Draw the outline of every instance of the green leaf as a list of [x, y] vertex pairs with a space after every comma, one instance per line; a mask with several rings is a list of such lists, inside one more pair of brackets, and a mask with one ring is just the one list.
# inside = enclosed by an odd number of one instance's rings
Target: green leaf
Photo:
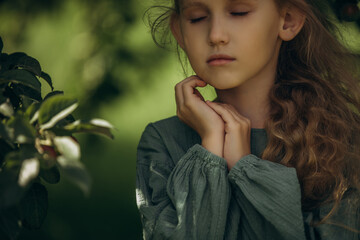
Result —
[[91, 178], [88, 172], [83, 164], [79, 161], [75, 161], [67, 159], [63, 156], [59, 156], [57, 160], [59, 164], [60, 169], [64, 176], [81, 189], [87, 197], [90, 191], [91, 182]]
[[42, 72], [41, 71], [41, 75], [40, 77], [44, 79], [49, 85], [50, 86], [52, 91], [54, 90], [53, 83], [52, 85], [52, 80], [50, 76], [51, 75], [46, 74], [48, 73]]
[[41, 73], [42, 73], [40, 64], [35, 58], [25, 55], [18, 59], [18, 60], [15, 65], [15, 68], [20, 68], [25, 69], [40, 77], [41, 77]]
[[46, 181], [47, 183], [54, 184], [58, 183], [60, 180], [60, 174], [59, 170], [57, 166], [55, 166], [49, 169], [41, 169], [40, 172], [40, 177]]
[[[59, 132], [59, 135], [72, 135], [67, 131], [64, 131], [64, 130], [60, 128], [70, 123], [75, 121], [74, 117], [71, 115], [69, 115], [67, 116], [56, 124], [56, 128], [57, 128], [55, 133], [56, 133], [57, 136]], [[62, 91], [52, 91], [45, 96], [44, 101], [54, 96], [59, 95], [63, 96], [64, 94], [64, 92]], [[64, 133], [66, 134], [60, 134], [60, 132]], [[53, 131], [55, 131], [54, 127], [52, 130]]]
[[78, 104], [76, 99], [60, 95], [56, 95], [49, 98], [45, 101], [44, 101], [39, 110], [39, 117], [38, 119], [40, 126], [41, 129], [48, 129], [54, 127], [58, 122], [66, 117], [70, 114], [77, 108]]
[[33, 89], [40, 93], [41, 93], [41, 84], [37, 78], [32, 74], [28, 71], [23, 69], [12, 69], [14, 70], [10, 70], [3, 72], [0, 76], [0, 84], [8, 83], [11, 82], [24, 85]]
[[30, 124], [22, 114], [16, 114], [16, 115], [12, 117], [8, 120], [7, 124], [9, 131], [8, 130], [11, 139], [16, 142], [21, 144], [28, 143], [33, 143], [36, 135], [36, 131], [34, 127]]
[[49, 92], [44, 98], [44, 101], [53, 96], [58, 95], [64, 95], [64, 92], [62, 91], [51, 91], [53, 92]]
[[93, 119], [89, 121], [82, 121], [78, 120], [69, 124], [63, 128], [71, 133], [76, 133], [85, 132], [101, 134], [113, 139], [113, 136], [110, 130], [114, 128], [111, 124], [104, 120], [100, 119]]
[[25, 115], [27, 118], [28, 119], [29, 119], [31, 124], [33, 124], [36, 120], [37, 122], [38, 115], [38, 111], [40, 107], [41, 104], [39, 103], [32, 103], [26, 110]]
[[1, 210], [0, 211], [0, 239], [8, 239], [13, 240], [17, 239], [21, 229], [21, 227], [19, 224], [19, 213], [16, 207], [15, 207], [7, 209]]
[[23, 105], [24, 103], [24, 99], [28, 98], [31, 99], [32, 102], [35, 102], [32, 100], [35, 100], [39, 102], [42, 101], [41, 94], [42, 93], [30, 87], [26, 86], [22, 84], [17, 84], [13, 83], [12, 86], [11, 86], [14, 92], [17, 96], [21, 96]]
[[15, 52], [8, 55], [7, 63], [8, 61], [11, 66], [11, 69], [13, 69], [19, 60], [20, 59], [25, 56], [27, 56], [27, 54], [23, 52]]
[[2, 72], [13, 69], [15, 69], [15, 65], [17, 64], [18, 60], [25, 56], [27, 56], [25, 53], [21, 52], [16, 52], [9, 55], [4, 53], [1, 54], [0, 59], [2, 67]]
[[38, 183], [34, 183], [29, 190], [21, 202], [20, 208], [24, 226], [30, 229], [39, 229], [43, 223], [47, 214], [48, 204], [48, 194], [46, 188], [42, 184]]

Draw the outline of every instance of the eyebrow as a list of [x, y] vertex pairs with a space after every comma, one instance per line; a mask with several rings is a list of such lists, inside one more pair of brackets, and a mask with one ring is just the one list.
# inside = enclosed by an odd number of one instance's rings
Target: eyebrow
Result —
[[183, 5], [181, 8], [182, 11], [188, 8], [193, 7], [197, 7], [197, 6], [201, 7], [205, 7], [206, 5], [204, 3], [196, 1], [190, 1], [192, 2], [188, 2], [184, 4]]
[[[187, 3], [186, 3], [181, 7], [181, 11], [182, 11], [188, 8], [193, 7], [206, 7], [206, 4], [202, 2], [196, 1], [187, 1]], [[232, 3], [234, 2], [251, 3], [255, 3], [259, 1], [257, 0], [226, 0]]]

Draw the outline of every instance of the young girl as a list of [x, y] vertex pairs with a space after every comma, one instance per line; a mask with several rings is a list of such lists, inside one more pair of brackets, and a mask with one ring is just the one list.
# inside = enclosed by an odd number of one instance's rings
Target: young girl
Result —
[[[138, 147], [137, 174], [137, 200], [143, 225], [144, 239], [359, 239], [360, 221], [359, 202], [360, 138], [360, 91], [350, 55], [330, 33], [334, 28], [309, 1], [301, 0], [174, 0], [173, 6], [153, 22], [153, 33], [167, 20], [174, 37], [186, 55], [196, 75], [187, 78], [175, 86], [177, 116], [147, 125]], [[196, 88], [208, 84], [216, 89], [217, 97], [214, 102], [204, 101]]]

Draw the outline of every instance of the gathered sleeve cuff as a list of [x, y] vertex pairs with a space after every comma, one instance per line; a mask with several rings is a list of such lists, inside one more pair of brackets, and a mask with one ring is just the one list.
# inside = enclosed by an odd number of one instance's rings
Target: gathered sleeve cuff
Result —
[[231, 195], [230, 190], [230, 186], [227, 177], [227, 170], [225, 160], [211, 153], [198, 144], [193, 146], [180, 158], [178, 162], [174, 163], [169, 154], [161, 138], [150, 124], [143, 134], [138, 147], [137, 178], [137, 194], [138, 206], [142, 220], [144, 239], [223, 239], [225, 228], [227, 211]]
[[[283, 239], [305, 239], [303, 219], [301, 205], [301, 191], [295, 169], [276, 163], [264, 160], [250, 154], [241, 158], [229, 172], [228, 177], [235, 195], [238, 195], [237, 199], [241, 208], [245, 206], [248, 208], [253, 207], [259, 214], [257, 215], [266, 219], [277, 231]], [[255, 216], [246, 216], [247, 209], [243, 209], [245, 217], [252, 218]], [[258, 231], [256, 228], [254, 232]]]
[[199, 239], [208, 236], [208, 239], [218, 239], [222, 238], [225, 230], [226, 219], [226, 215], [230, 199], [230, 188], [227, 179], [227, 171], [226, 164], [224, 159], [208, 151], [198, 144], [196, 144], [181, 158], [170, 175], [167, 185], [167, 191], [171, 200], [174, 204], [178, 217], [179, 226], [177, 226], [178, 230], [184, 231], [187, 227], [191, 227], [193, 232], [190, 239]]

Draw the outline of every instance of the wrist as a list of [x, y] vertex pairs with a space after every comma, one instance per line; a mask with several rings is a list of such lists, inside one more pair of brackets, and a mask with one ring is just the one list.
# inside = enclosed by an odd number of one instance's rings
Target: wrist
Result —
[[224, 152], [224, 157], [226, 161], [228, 166], [228, 170], [230, 171], [233, 166], [235, 166], [238, 161], [242, 161], [240, 160], [245, 156], [250, 154], [251, 153], [250, 146], [244, 148], [240, 147], [237, 147], [238, 152], [231, 152], [227, 151], [230, 149], [226, 149], [226, 146]]
[[212, 153], [218, 156], [223, 157], [223, 136], [214, 136], [216, 135], [202, 138], [202, 141], [201, 145], [206, 149]]

